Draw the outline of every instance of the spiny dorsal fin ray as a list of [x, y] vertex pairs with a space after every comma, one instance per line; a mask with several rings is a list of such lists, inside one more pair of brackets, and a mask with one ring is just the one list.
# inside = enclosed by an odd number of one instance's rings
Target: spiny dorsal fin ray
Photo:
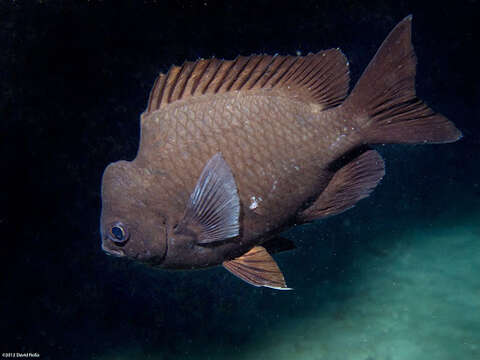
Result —
[[349, 81], [348, 61], [339, 49], [330, 49], [314, 54], [309, 54], [303, 57], [285, 56], [253, 55], [248, 57], [240, 56], [234, 60], [202, 59], [195, 62], [186, 62], [181, 66], [172, 66], [167, 74], [160, 74], [155, 83], [150, 94], [146, 113], [150, 113], [176, 101], [206, 94], [219, 94], [231, 91], [245, 91], [263, 89], [267, 90], [276, 89], [304, 101], [321, 104], [324, 109], [337, 105], [345, 98], [348, 91]]

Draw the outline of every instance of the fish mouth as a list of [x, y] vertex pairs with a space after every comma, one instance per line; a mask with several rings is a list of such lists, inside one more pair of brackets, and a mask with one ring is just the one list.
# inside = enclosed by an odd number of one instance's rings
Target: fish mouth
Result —
[[120, 249], [115, 250], [111, 249], [105, 247], [104, 243], [103, 242], [101, 246], [103, 251], [108, 255], [116, 257], [124, 257], [125, 255], [124, 251]]

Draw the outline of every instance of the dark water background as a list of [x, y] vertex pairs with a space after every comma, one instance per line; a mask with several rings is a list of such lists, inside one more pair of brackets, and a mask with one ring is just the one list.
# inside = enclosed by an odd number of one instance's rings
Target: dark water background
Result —
[[[480, 210], [479, 141], [480, 89], [478, 50], [480, 7], [477, 1], [437, 2], [435, 6], [405, 1], [295, 1], [291, 2], [245, 1], [239, 2], [193, 1], [145, 2], [47, 1], [0, 1], [0, 152], [1, 156], [0, 227], [2, 260], [0, 310], [0, 352], [39, 352], [42, 359], [95, 359], [114, 351], [122, 359], [124, 349], [136, 348], [138, 358], [172, 359], [241, 356], [241, 351], [272, 330], [283, 329], [288, 339], [290, 321], [307, 318], [334, 305], [339, 308], [354, 295], [349, 285], [357, 276], [357, 252], [363, 249], [380, 258], [392, 248], [386, 235], [382, 243], [369, 241], [380, 234], [398, 235], [419, 223], [428, 226], [452, 223]], [[144, 110], [150, 88], [158, 72], [167, 71], [170, 64], [214, 56], [225, 58], [258, 53], [302, 54], [339, 46], [350, 60], [351, 80], [354, 84], [384, 38], [399, 20], [413, 13], [413, 41], [418, 58], [417, 92], [429, 105], [454, 121], [466, 137], [452, 145], [378, 147], [386, 160], [387, 176], [372, 196], [345, 214], [291, 231], [287, 235], [297, 243], [297, 251], [277, 256], [280, 265], [294, 292], [278, 292], [250, 287], [220, 268], [191, 272], [155, 271], [127, 261], [107, 257], [100, 249], [99, 227], [101, 174], [108, 162], [134, 158], [138, 146], [139, 114]]]

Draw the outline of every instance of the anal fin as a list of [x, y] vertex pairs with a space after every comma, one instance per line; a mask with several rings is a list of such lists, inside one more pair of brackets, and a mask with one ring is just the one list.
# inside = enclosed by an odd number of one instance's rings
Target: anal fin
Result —
[[246, 282], [257, 287], [262, 286], [280, 290], [290, 290], [292, 289], [287, 287], [283, 274], [274, 260], [264, 247], [260, 246], [254, 246], [253, 248], [243, 255], [235, 259], [223, 262], [223, 266], [230, 272]]
[[368, 197], [381, 180], [385, 173], [383, 159], [377, 151], [373, 150], [367, 150], [355, 158], [337, 171], [325, 189], [311, 206], [299, 214], [299, 221], [308, 221], [338, 214], [349, 209], [362, 199]]

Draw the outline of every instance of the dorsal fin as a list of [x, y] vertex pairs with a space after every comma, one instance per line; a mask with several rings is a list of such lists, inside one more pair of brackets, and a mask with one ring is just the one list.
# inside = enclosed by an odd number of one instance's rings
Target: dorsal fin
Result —
[[172, 66], [167, 74], [160, 74], [155, 83], [150, 94], [146, 113], [150, 113], [176, 101], [206, 94], [219, 94], [231, 91], [240, 90], [244, 91], [260, 89], [276, 89], [307, 102], [317, 103], [323, 106], [323, 109], [339, 104], [345, 98], [348, 91], [349, 81], [348, 61], [339, 49], [330, 49], [314, 54], [309, 54], [303, 57], [287, 56], [252, 55], [248, 57], [240, 56], [234, 60], [202, 59], [195, 62], [186, 62], [181, 66]]

